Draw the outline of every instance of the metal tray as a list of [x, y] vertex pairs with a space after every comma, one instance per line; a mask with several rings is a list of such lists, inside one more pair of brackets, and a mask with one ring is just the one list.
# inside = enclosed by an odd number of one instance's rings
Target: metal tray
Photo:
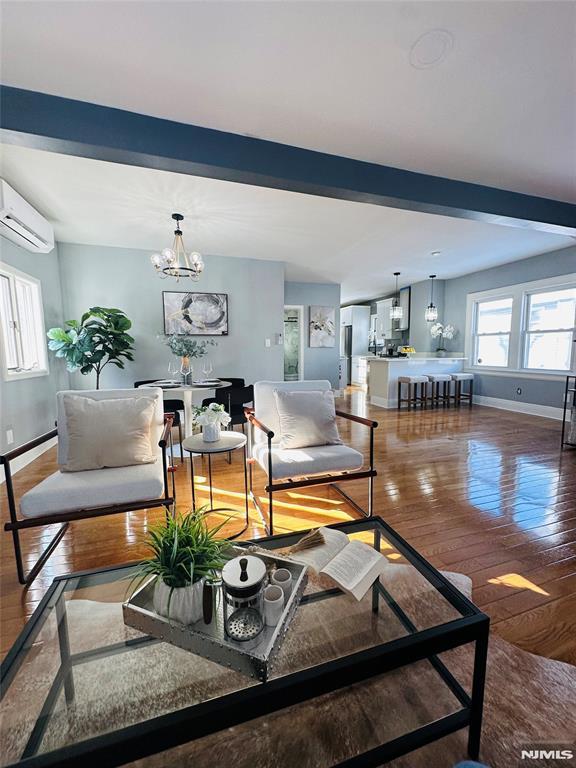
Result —
[[[275, 627], [265, 626], [258, 636], [251, 641], [239, 642], [229, 639], [224, 632], [223, 607], [223, 598], [220, 587], [217, 591], [212, 621], [206, 625], [202, 619], [190, 625], [184, 625], [157, 614], [153, 608], [154, 578], [150, 579], [137, 589], [123, 605], [123, 617], [126, 624], [148, 635], [155, 637], [264, 682], [267, 680], [307, 583], [307, 566], [259, 551], [255, 555], [265, 561], [268, 571], [274, 567], [285, 567], [292, 573], [292, 590], [284, 609], [281, 619]], [[245, 548], [235, 547], [234, 556], [247, 553]]]

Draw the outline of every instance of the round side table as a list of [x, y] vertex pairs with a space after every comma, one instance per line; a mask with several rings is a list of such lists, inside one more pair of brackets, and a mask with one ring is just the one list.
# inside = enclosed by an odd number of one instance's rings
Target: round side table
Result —
[[213, 510], [213, 500], [211, 456], [220, 453], [228, 453], [235, 450], [242, 449], [243, 453], [244, 468], [245, 502], [245, 525], [239, 532], [227, 538], [234, 539], [241, 535], [247, 528], [249, 524], [248, 501], [247, 460], [246, 448], [247, 440], [246, 435], [231, 431], [222, 431], [220, 439], [211, 443], [203, 440], [202, 434], [197, 434], [186, 438], [182, 444], [182, 448], [190, 453], [191, 479], [192, 505], [194, 511], [196, 511], [196, 500], [194, 482], [194, 455], [207, 455], [208, 459], [210, 506]]

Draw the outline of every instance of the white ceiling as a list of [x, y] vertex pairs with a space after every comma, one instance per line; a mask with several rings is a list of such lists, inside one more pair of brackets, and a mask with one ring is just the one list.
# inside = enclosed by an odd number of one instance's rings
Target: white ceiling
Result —
[[[203, 252], [209, 270], [209, 254], [286, 261], [286, 275], [289, 280], [342, 283], [342, 301], [353, 301], [381, 295], [394, 288], [393, 272], [400, 269], [402, 286], [424, 279], [432, 272], [444, 279], [573, 244], [574, 239], [541, 232], [313, 196], [39, 151], [21, 147], [0, 145], [0, 175], [53, 222], [58, 241], [143, 249], [151, 253], [171, 244], [173, 225], [171, 212], [184, 213], [183, 235], [187, 248]], [[441, 257], [431, 258], [434, 250], [441, 251]]]
[[[235, 2], [207, 1], [181, 2], [107, 2], [103, 0], [68, 2], [5, 0], [2, 4], [2, 81], [12, 85], [395, 166], [562, 200], [576, 201], [576, 3], [551, 0], [506, 2], [489, 0], [372, 2]], [[422, 35], [435, 29], [453, 44], [444, 61], [429, 69], [410, 65], [411, 48]], [[417, 65], [435, 55], [434, 44], [424, 39], [411, 55]]]

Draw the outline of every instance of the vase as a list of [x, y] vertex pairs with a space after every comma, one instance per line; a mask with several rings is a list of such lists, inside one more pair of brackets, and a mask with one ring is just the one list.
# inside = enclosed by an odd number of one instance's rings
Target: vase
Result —
[[153, 601], [154, 610], [159, 614], [173, 621], [186, 625], [199, 621], [203, 614], [203, 592], [205, 579], [203, 578], [188, 586], [173, 589], [165, 584], [160, 578], [156, 581], [154, 590]]
[[436, 350], [436, 356], [440, 358], [442, 358], [446, 357], [446, 350], [440, 348]]
[[220, 424], [205, 424], [202, 429], [202, 433], [204, 442], [216, 442], [220, 440], [221, 434], [221, 428]]

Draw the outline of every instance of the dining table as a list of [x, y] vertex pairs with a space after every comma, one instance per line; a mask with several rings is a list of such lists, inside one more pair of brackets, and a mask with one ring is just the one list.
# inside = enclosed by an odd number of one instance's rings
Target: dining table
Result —
[[216, 379], [193, 382], [190, 384], [185, 384], [171, 380], [160, 380], [141, 385], [141, 388], [160, 387], [163, 392], [163, 396], [165, 400], [182, 400], [184, 404], [184, 433], [186, 438], [191, 437], [194, 433], [194, 406], [200, 406], [205, 398], [213, 397], [216, 390], [230, 387], [231, 383], [227, 381]]

